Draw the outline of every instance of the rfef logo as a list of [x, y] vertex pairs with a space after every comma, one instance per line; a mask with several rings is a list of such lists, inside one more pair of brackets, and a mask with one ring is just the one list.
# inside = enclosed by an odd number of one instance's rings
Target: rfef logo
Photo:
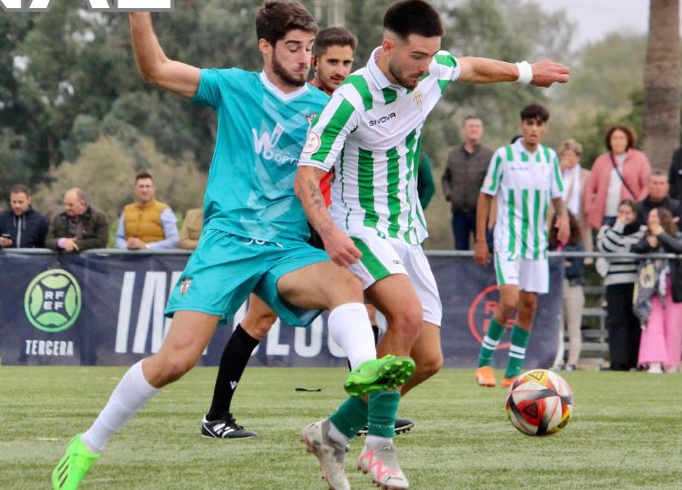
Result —
[[[165, 12], [172, 11], [174, 6], [174, 0], [84, 0], [84, 3], [89, 11], [109, 12], [113, 13], [118, 12], [146, 11], [153, 12]], [[54, 0], [0, 0], [0, 6], [4, 12], [44, 12], [49, 10]]]
[[[472, 303], [469, 310], [468, 321], [469, 327], [472, 335], [480, 344], [488, 330], [489, 324], [499, 303], [499, 291], [497, 285], [493, 285], [486, 288], [478, 294]], [[505, 330], [510, 330], [516, 319], [510, 319], [505, 326]], [[511, 343], [507, 342], [498, 344], [498, 349], [504, 349], [509, 347]]]
[[81, 310], [82, 303], [81, 290], [77, 281], [70, 273], [61, 269], [51, 269], [40, 274], [33, 279], [26, 290], [24, 300], [25, 313], [30, 323], [39, 330], [53, 333], [65, 330], [72, 326], [78, 317]]

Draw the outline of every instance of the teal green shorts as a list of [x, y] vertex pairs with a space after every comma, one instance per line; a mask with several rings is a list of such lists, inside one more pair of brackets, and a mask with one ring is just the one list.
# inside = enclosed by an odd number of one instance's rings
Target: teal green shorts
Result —
[[315, 263], [330, 260], [325, 251], [314, 248], [305, 242], [289, 242], [281, 244], [242, 238], [220, 230], [208, 229], [202, 234], [197, 250], [192, 254], [170, 297], [164, 315], [171, 317], [178, 311], [197, 311], [220, 316], [222, 320], [230, 319], [253, 291], [271, 307], [283, 322], [293, 326], [307, 326], [321, 312], [301, 309], [285, 301], [277, 292], [277, 281], [287, 273]]

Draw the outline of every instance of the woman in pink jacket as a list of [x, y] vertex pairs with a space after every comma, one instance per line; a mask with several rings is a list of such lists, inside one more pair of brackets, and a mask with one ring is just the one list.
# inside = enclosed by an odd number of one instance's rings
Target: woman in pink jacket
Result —
[[635, 201], [640, 201], [646, 197], [648, 193], [647, 181], [651, 168], [645, 153], [635, 149], [636, 138], [632, 129], [625, 125], [618, 124], [610, 128], [606, 135], [605, 141], [608, 152], [599, 155], [593, 165], [591, 174], [586, 183], [583, 193], [583, 203], [588, 225], [597, 231], [604, 224], [611, 226], [615, 222], [619, 203], [624, 199], [631, 199]]

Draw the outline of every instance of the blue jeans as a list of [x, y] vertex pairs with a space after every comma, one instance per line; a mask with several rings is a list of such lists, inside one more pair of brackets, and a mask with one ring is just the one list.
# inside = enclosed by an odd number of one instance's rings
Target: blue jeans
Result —
[[[476, 235], [476, 210], [471, 211], [461, 211], [453, 212], [452, 219], [452, 226], [454, 238], [454, 244], [455, 250], [469, 250], [470, 236], [471, 234]], [[493, 251], [493, 234], [492, 230], [486, 230], [486, 240], [489, 250]]]

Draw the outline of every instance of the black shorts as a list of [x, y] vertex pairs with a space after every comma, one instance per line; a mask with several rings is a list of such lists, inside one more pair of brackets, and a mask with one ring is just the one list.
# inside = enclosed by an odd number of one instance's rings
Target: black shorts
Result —
[[324, 245], [321, 237], [320, 236], [313, 227], [312, 227], [309, 222], [310, 237], [308, 241], [309, 244], [314, 247], [319, 249], [324, 250]]

